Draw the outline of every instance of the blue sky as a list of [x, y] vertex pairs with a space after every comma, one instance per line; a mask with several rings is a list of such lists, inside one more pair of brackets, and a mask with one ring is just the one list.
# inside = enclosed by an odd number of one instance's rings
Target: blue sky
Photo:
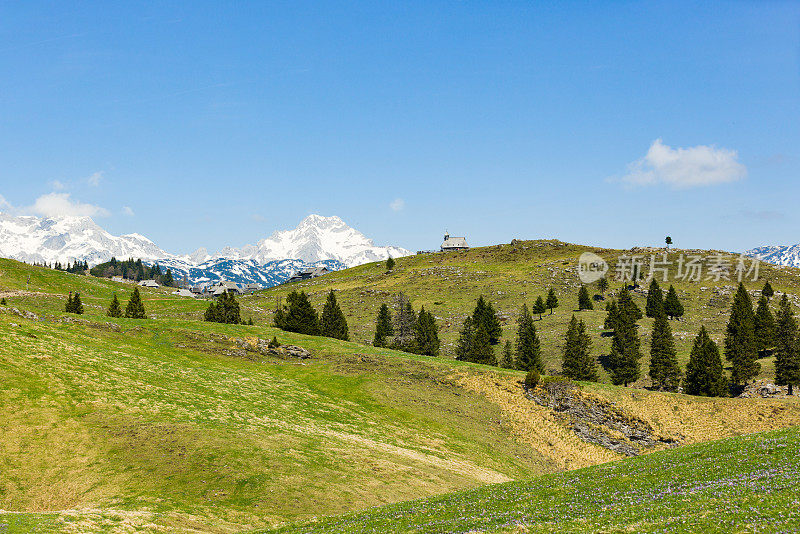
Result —
[[251, 243], [278, 229], [291, 228], [308, 213], [339, 216], [380, 243], [416, 249], [438, 247], [444, 228], [476, 245], [507, 242], [514, 238], [546, 238], [617, 247], [660, 243], [670, 233], [678, 246], [740, 250], [757, 245], [799, 243], [800, 151], [800, 3], [551, 2], [183, 2], [135, 5], [30, 1], [0, 4], [0, 202], [13, 213], [89, 213], [113, 234], [140, 232], [173, 253]]

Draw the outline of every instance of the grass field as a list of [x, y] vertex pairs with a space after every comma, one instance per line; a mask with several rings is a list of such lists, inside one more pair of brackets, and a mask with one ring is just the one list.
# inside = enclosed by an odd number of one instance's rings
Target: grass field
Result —
[[[133, 286], [0, 260], [0, 292], [9, 303], [0, 309], [0, 407], [4, 416], [0, 439], [0, 532], [210, 531], [229, 532], [265, 528], [505, 482], [521, 480], [620, 460], [620, 454], [578, 438], [554, 412], [524, 397], [519, 372], [374, 348], [365, 344], [291, 334], [267, 326], [276, 299], [288, 289], [280, 287], [241, 299], [245, 317], [253, 315], [257, 326], [221, 325], [199, 321], [207, 303], [170, 295], [168, 289], [142, 290], [149, 320], [108, 319], [103, 312], [115, 292], [124, 304]], [[506, 286], [507, 296], [495, 301], [505, 315], [518, 306], [519, 279], [536, 270], [528, 265], [559, 263], [578, 253], [579, 248], [542, 245], [542, 258], [509, 263], [493, 251], [481, 261], [481, 251], [400, 259], [393, 274], [371, 264], [304, 283], [318, 304], [328, 287], [336, 287], [357, 342], [371, 336], [372, 308], [401, 287], [416, 304], [431, 305], [443, 323], [443, 337], [453, 337], [455, 319], [471, 308], [479, 293]], [[707, 399], [599, 384], [582, 384], [582, 394], [646, 422], [665, 442], [652, 448], [659, 459], [668, 442], [692, 444], [800, 424], [800, 404], [794, 399]], [[262, 356], [241, 348], [257, 338], [273, 338], [311, 350], [311, 360]], [[439, 276], [424, 274], [431, 260], [470, 274], [472, 268], [492, 274], [473, 284], [467, 274], [453, 282], [464, 291], [441, 290]], [[557, 326], [569, 318], [569, 292], [562, 290], [562, 308], [540, 323], [549, 362], [555, 362]], [[82, 317], [62, 313], [67, 293], [79, 290], [87, 310]], [[794, 289], [795, 272], [767, 271], [776, 289]], [[698, 312], [684, 323], [703, 321]], [[719, 329], [722, 318], [707, 319]], [[585, 313], [602, 321], [602, 312]]]

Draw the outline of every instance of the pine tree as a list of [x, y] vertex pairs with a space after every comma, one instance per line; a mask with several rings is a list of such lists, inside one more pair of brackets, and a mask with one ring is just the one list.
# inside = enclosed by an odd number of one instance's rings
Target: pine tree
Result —
[[409, 350], [413, 348], [414, 340], [414, 325], [416, 324], [417, 318], [410, 301], [402, 292], [398, 297], [398, 309], [395, 318], [395, 328], [394, 326], [395, 336], [392, 346], [400, 350]]
[[582, 285], [579, 291], [578, 296], [578, 311], [589, 310], [593, 310], [593, 304], [589, 295], [588, 291], [585, 286]]
[[666, 314], [661, 310], [654, 322], [651, 339], [650, 362], [649, 375], [655, 388], [661, 391], [677, 391], [680, 383], [681, 371], [679, 366], [673, 337]]
[[226, 324], [241, 324], [240, 306], [233, 294], [227, 293], [223, 293], [218, 300], [218, 304], [221, 309], [221, 314], [222, 322]]
[[135, 287], [125, 309], [125, 318], [143, 319], [146, 318], [145, 309], [137, 286]]
[[81, 301], [79, 292], [75, 292], [73, 299], [72, 308], [72, 313], [79, 314], [84, 314], [84, 308]]
[[540, 295], [536, 300], [532, 308], [532, 313], [539, 315], [540, 321], [542, 318], [542, 314], [545, 313], [546, 309], [544, 301]]
[[414, 343], [418, 353], [431, 356], [439, 356], [440, 341], [438, 337], [438, 327], [432, 313], [425, 311], [424, 306], [420, 309], [414, 329]]
[[338, 303], [333, 290], [330, 290], [325, 304], [323, 308], [321, 319], [321, 328], [323, 336], [344, 340], [349, 340], [349, 333], [346, 319]]
[[776, 350], [775, 369], [776, 383], [780, 385], [788, 385], [788, 394], [793, 395], [793, 385], [800, 385], [800, 340], [798, 336], [798, 326], [785, 292], [780, 302], [775, 333]]
[[740, 283], [732, 304], [730, 316], [726, 331], [724, 352], [725, 358], [732, 363], [732, 372], [731, 379], [736, 384], [744, 384], [757, 376], [760, 370], [760, 364], [757, 360], [757, 355], [755, 335], [755, 318], [750, 297], [743, 284]]
[[598, 280], [597, 285], [599, 291], [604, 295], [605, 292], [608, 288], [608, 283], [607, 278], [603, 277]]
[[702, 326], [694, 342], [689, 361], [687, 365], [686, 376], [684, 383], [684, 390], [686, 394], [712, 397], [723, 396], [727, 395], [727, 384], [722, 363], [717, 345], [708, 335], [706, 328]]
[[115, 292], [109, 307], [107, 311], [107, 316], [114, 318], [122, 317], [122, 310], [117, 296]]
[[162, 280], [162, 284], [165, 286], [169, 287], [173, 287], [175, 283], [171, 272], [171, 269], [168, 268], [165, 274], [163, 275]]
[[573, 315], [565, 336], [565, 345], [562, 354], [562, 370], [565, 376], [574, 380], [591, 381], [597, 381], [597, 371], [595, 359], [590, 355], [591, 345], [591, 341], [583, 321], [578, 321], [574, 315]]
[[666, 298], [665, 298], [663, 307], [665, 312], [670, 319], [676, 319], [682, 317], [684, 314], [684, 307], [680, 301], [674, 286], [670, 285], [670, 287]]
[[515, 364], [518, 369], [523, 370], [528, 370], [535, 369], [541, 373], [544, 369], [541, 357], [541, 350], [540, 343], [533, 320], [527, 307], [527, 305], [523, 304], [518, 320], [518, 329], [515, 350]]
[[610, 304], [608, 308], [609, 313], [606, 319], [606, 326], [614, 329], [611, 347], [611, 353], [609, 357], [609, 369], [612, 383], [616, 385], [622, 384], [627, 385], [638, 380], [640, 373], [639, 360], [642, 356], [636, 321], [642, 317], [641, 312], [633, 301], [627, 288], [620, 290], [618, 302]]
[[499, 367], [506, 369], [513, 369], [514, 367], [513, 346], [511, 341], [506, 341], [503, 349], [502, 356], [499, 362]]
[[552, 316], [554, 309], [558, 307], [559, 303], [558, 299], [552, 287], [551, 289], [550, 287], [547, 297], [545, 305], [547, 309], [549, 309]]
[[293, 290], [287, 297], [287, 305], [281, 318], [282, 329], [288, 331], [311, 335], [320, 335], [320, 327], [318, 314], [311, 304], [306, 293], [302, 291]]
[[71, 291], [70, 290], [68, 297], [68, 299], [65, 305], [65, 312], [68, 313], [73, 313], [74, 306], [73, 305], [73, 296]]
[[377, 347], [385, 347], [387, 342], [387, 337], [394, 336], [394, 331], [392, 325], [390, 312], [388, 306], [384, 303], [380, 307], [376, 322], [376, 333], [372, 344]]
[[650, 284], [647, 297], [645, 309], [645, 313], [647, 317], [655, 318], [664, 311], [664, 301], [661, 289], [654, 277]]
[[775, 346], [775, 319], [769, 307], [768, 298], [762, 293], [756, 311], [754, 319], [754, 333], [756, 344], [756, 348], [762, 357], [766, 356], [768, 351]]
[[774, 291], [769, 281], [765, 281], [765, 283], [762, 289], [762, 295], [766, 297], [769, 301], [774, 295]]
[[473, 350], [475, 333], [473, 320], [471, 316], [467, 316], [464, 321], [457, 340], [455, 350], [455, 359], [461, 361], [471, 361]]
[[489, 337], [491, 344], [497, 344], [502, 334], [502, 329], [494, 308], [492, 304], [486, 302], [481, 295], [477, 302], [472, 317], [476, 329], [478, 325], [483, 325]]
[[395, 260], [390, 256], [389, 256], [386, 261], [385, 267], [386, 266], [386, 271], [392, 271], [395, 265]]
[[492, 345], [490, 341], [489, 335], [483, 324], [478, 324], [475, 330], [472, 353], [469, 361], [476, 363], [496, 366], [497, 362]]

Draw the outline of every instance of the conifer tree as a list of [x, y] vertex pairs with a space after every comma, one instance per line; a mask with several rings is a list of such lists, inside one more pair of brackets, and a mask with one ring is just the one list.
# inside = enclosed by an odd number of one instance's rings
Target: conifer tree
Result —
[[532, 308], [532, 313], [539, 315], [540, 321], [542, 318], [542, 314], [545, 313], [546, 309], [544, 301], [540, 295], [536, 300]]
[[417, 318], [410, 301], [402, 292], [398, 297], [398, 309], [395, 318], [395, 328], [394, 326], [395, 336], [392, 346], [401, 350], [408, 350], [413, 347], [414, 339], [414, 325], [416, 324]]
[[593, 310], [593, 304], [589, 295], [588, 291], [585, 286], [582, 285], [579, 291], [578, 296], [578, 311], [589, 310]]
[[338, 303], [333, 290], [330, 290], [325, 304], [323, 308], [321, 319], [321, 328], [323, 336], [344, 340], [349, 340], [349, 333], [346, 319]]
[[627, 385], [638, 380], [640, 373], [639, 360], [642, 356], [640, 350], [640, 340], [638, 334], [636, 321], [642, 317], [641, 312], [633, 301], [627, 288], [623, 288], [619, 294], [619, 301], [610, 305], [606, 325], [614, 329], [611, 347], [611, 353], [609, 357], [609, 370], [611, 378], [613, 384], [618, 385], [622, 384]]
[[775, 319], [769, 307], [768, 298], [762, 293], [758, 303], [754, 319], [754, 333], [756, 344], [756, 349], [762, 357], [766, 356], [768, 351], [775, 346]]
[[550, 288], [548, 292], [547, 298], [545, 304], [546, 308], [550, 310], [550, 314], [553, 314], [554, 309], [558, 307], [559, 303], [558, 299], [555, 293], [553, 288]]
[[376, 333], [372, 344], [377, 347], [385, 347], [387, 342], [387, 337], [394, 336], [394, 331], [392, 325], [390, 312], [388, 306], [384, 303], [380, 307], [376, 322]]
[[287, 297], [287, 306], [282, 315], [281, 320], [283, 330], [310, 335], [320, 335], [320, 327], [318, 314], [311, 304], [306, 293], [302, 291], [293, 290]]
[[506, 369], [512, 369], [516, 366], [514, 365], [513, 346], [511, 341], [506, 341], [503, 349], [502, 356], [499, 362], [499, 367]]
[[618, 311], [616, 299], [612, 301], [606, 305], [607, 314], [604, 320], [603, 328], [607, 330], [614, 330], [615, 322], [618, 316]]
[[660, 286], [654, 277], [651, 281], [648, 292], [645, 309], [645, 313], [647, 317], [656, 318], [664, 309], [664, 304], [663, 295]]
[[455, 350], [455, 359], [461, 361], [471, 361], [471, 357], [473, 352], [475, 332], [473, 320], [471, 316], [467, 316], [464, 321], [457, 340]]
[[476, 304], [472, 317], [475, 328], [479, 325], [483, 325], [490, 339], [490, 343], [494, 344], [498, 343], [502, 333], [502, 329], [494, 308], [492, 304], [486, 302], [481, 295]]
[[676, 291], [671, 284], [670, 287], [666, 298], [665, 298], [663, 307], [665, 312], [670, 319], [676, 319], [682, 317], [685, 311], [683, 306], [679, 299]]
[[788, 395], [793, 395], [793, 385], [800, 385], [800, 340], [798, 336], [798, 326], [785, 292], [780, 302], [775, 332], [776, 352], [775, 367], [776, 383], [780, 385], [788, 385]]
[[173, 287], [175, 283], [171, 272], [171, 269], [168, 268], [165, 274], [163, 275], [162, 280], [162, 284], [165, 286], [169, 287]]
[[527, 305], [523, 304], [518, 320], [518, 327], [515, 351], [515, 364], [518, 369], [523, 370], [528, 370], [535, 369], [541, 373], [544, 369], [541, 357], [541, 350], [540, 343], [533, 320], [529, 311]]
[[142, 319], [146, 318], [145, 309], [137, 286], [135, 287], [129, 300], [126, 306], [125, 313], [126, 318]]
[[395, 260], [390, 256], [389, 256], [386, 261], [386, 262], [385, 266], [387, 271], [392, 271], [395, 265]]
[[731, 379], [736, 385], [744, 384], [757, 376], [760, 370], [760, 364], [757, 360], [757, 354], [755, 336], [755, 318], [750, 297], [743, 284], [740, 283], [732, 304], [730, 318], [726, 330], [724, 353], [725, 357], [732, 365]]
[[438, 336], [438, 329], [435, 319], [431, 313], [426, 311], [423, 306], [418, 314], [416, 323], [414, 327], [414, 343], [415, 347], [419, 353], [431, 356], [439, 356], [440, 342]]
[[477, 363], [489, 365], [497, 365], [497, 362], [492, 345], [490, 341], [489, 335], [483, 324], [478, 324], [475, 331], [473, 342], [473, 349], [470, 361]]
[[650, 362], [649, 375], [655, 388], [661, 391], [677, 391], [680, 383], [681, 373], [677, 358], [677, 354], [670, 326], [665, 313], [661, 310], [654, 321], [651, 339]]
[[686, 376], [684, 383], [684, 390], [686, 394], [712, 397], [723, 396], [727, 395], [727, 381], [717, 345], [708, 335], [706, 328], [702, 326], [694, 342], [689, 361], [687, 365]]
[[765, 283], [762, 289], [762, 295], [766, 297], [769, 301], [774, 295], [774, 291], [769, 281], [765, 281]]
[[72, 306], [72, 313], [79, 314], [84, 314], [84, 308], [81, 301], [79, 292], [75, 292], [73, 299]]
[[608, 283], [607, 278], [603, 277], [598, 280], [597, 285], [598, 289], [601, 293], [603, 296], [608, 287]]
[[591, 341], [583, 321], [578, 321], [574, 315], [573, 315], [565, 336], [565, 345], [562, 354], [562, 370], [565, 376], [574, 380], [591, 381], [597, 381], [597, 371], [595, 359], [591, 355], [590, 351], [591, 347]]
[[68, 297], [68, 299], [65, 305], [65, 312], [68, 313], [73, 313], [73, 308], [74, 310], [73, 303], [73, 296], [71, 291], [70, 290]]
[[112, 299], [112, 300], [107, 311], [107, 316], [114, 318], [122, 317], [122, 312], [121, 305], [115, 292]]

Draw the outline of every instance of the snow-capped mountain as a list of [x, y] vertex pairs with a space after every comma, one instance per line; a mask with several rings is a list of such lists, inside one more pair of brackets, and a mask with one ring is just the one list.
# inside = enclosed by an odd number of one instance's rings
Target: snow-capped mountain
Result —
[[33, 216], [22, 216], [16, 217], [0, 212], [0, 256], [7, 257], [31, 263], [35, 262], [62, 263], [72, 262], [76, 260], [85, 261], [92, 265], [106, 261], [112, 257], [123, 258], [140, 258], [144, 260], [153, 260], [171, 256], [148, 239], [138, 234], [114, 236], [99, 226], [90, 217], [75, 217], [41, 218]]
[[113, 236], [88, 217], [41, 218], [33, 216], [16, 216], [0, 213], [0, 256], [27, 262], [47, 263], [85, 261], [91, 266], [107, 261], [114, 257], [118, 259], [134, 258], [172, 269], [174, 278], [181, 279], [185, 276], [193, 283], [223, 279], [239, 282], [252, 282], [270, 286], [286, 280], [295, 272], [316, 264], [325, 264], [331, 271], [383, 259], [408, 255], [411, 253], [403, 248], [377, 246], [361, 233], [351, 228], [339, 217], [308, 216], [293, 230], [279, 231], [253, 245], [246, 245], [240, 249], [226, 247], [215, 254], [209, 254], [204, 247], [188, 255], [178, 255], [167, 252], [142, 235], [136, 234]]
[[746, 251], [746, 255], [758, 258], [763, 261], [779, 265], [795, 267], [800, 267], [800, 244], [786, 246], [767, 246], [759, 247]]
[[386, 259], [389, 255], [396, 257], [409, 255], [410, 251], [396, 247], [376, 247], [373, 241], [349, 226], [340, 218], [335, 216], [327, 217], [312, 214], [308, 216], [293, 230], [278, 231], [254, 245], [248, 245], [240, 249], [227, 247], [219, 252], [216, 256], [235, 259], [251, 259], [261, 263], [287, 258], [299, 259], [309, 263], [327, 260], [335, 260], [350, 267], [362, 264]]

